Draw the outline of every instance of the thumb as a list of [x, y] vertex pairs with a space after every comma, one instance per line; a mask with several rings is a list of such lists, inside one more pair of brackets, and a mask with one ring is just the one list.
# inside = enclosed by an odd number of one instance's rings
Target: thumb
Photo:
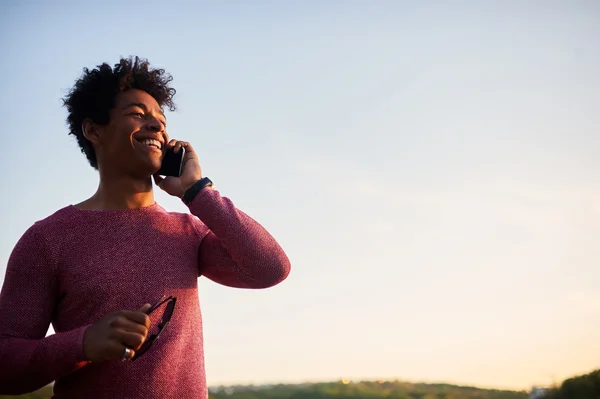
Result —
[[148, 303], [147, 303], [143, 305], [138, 311], [143, 313], [147, 313], [150, 309], [152, 305]]

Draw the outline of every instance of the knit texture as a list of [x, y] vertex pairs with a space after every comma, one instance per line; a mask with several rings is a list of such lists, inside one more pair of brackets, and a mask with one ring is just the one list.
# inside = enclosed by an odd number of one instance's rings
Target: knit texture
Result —
[[[290, 272], [290, 263], [283, 250], [268, 232], [215, 189], [207, 188], [199, 193], [189, 206], [191, 214], [168, 212], [157, 204], [140, 209], [122, 210], [81, 210], [71, 205], [36, 223], [23, 234], [10, 256], [0, 298], [0, 394], [19, 394], [33, 391], [55, 380], [53, 398], [162, 399], [169, 398], [204, 399], [208, 397], [204, 364], [202, 322], [198, 291], [198, 277], [203, 276], [223, 285], [240, 288], [267, 288], [282, 282]], [[96, 363], [85, 361], [82, 346], [85, 328], [116, 310], [136, 310], [146, 303], [154, 303], [165, 294], [177, 297], [176, 307], [169, 325], [150, 349], [134, 362], [109, 361]], [[154, 328], [161, 314], [160, 309], [150, 317]], [[45, 338], [50, 322], [56, 333]]]

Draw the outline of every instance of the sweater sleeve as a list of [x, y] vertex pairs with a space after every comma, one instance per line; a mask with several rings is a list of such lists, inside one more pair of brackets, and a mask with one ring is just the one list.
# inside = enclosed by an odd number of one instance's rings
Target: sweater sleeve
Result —
[[84, 360], [82, 343], [85, 327], [46, 336], [58, 298], [58, 283], [56, 275], [56, 264], [38, 228], [35, 224], [22, 236], [10, 255], [0, 296], [0, 394], [21, 394], [34, 391], [82, 367], [88, 363]]
[[200, 245], [199, 262], [199, 275], [203, 275], [211, 280], [223, 285], [238, 288], [266, 288], [274, 286], [286, 279], [290, 271], [290, 262], [280, 245], [276, 241], [260, 224], [235, 207], [231, 200], [222, 196], [216, 189], [208, 187], [200, 192], [189, 205], [191, 213], [198, 217], [208, 231], [204, 233], [204, 237]]

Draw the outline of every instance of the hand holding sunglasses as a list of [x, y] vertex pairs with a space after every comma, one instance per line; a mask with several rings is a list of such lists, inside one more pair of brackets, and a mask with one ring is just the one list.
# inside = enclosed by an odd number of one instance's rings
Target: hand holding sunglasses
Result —
[[[156, 331], [148, 337], [130, 360], [134, 361], [147, 352], [154, 343], [160, 336], [162, 332], [167, 326], [173, 314], [176, 302], [176, 297], [170, 296], [161, 299], [147, 311], [147, 315], [151, 314], [159, 308], [165, 303], [167, 303]], [[125, 355], [123, 360], [126, 360]]]

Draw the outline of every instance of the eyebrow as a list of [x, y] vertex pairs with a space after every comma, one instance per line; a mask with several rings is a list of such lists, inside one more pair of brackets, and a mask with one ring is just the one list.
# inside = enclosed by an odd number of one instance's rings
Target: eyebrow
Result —
[[[129, 103], [124, 106], [123, 105], [123, 109], [126, 109], [133, 106], [141, 108], [145, 110], [146, 111], [150, 110], [149, 109], [145, 104], [141, 103]], [[166, 120], [166, 116], [162, 110], [159, 110], [159, 112]]]

